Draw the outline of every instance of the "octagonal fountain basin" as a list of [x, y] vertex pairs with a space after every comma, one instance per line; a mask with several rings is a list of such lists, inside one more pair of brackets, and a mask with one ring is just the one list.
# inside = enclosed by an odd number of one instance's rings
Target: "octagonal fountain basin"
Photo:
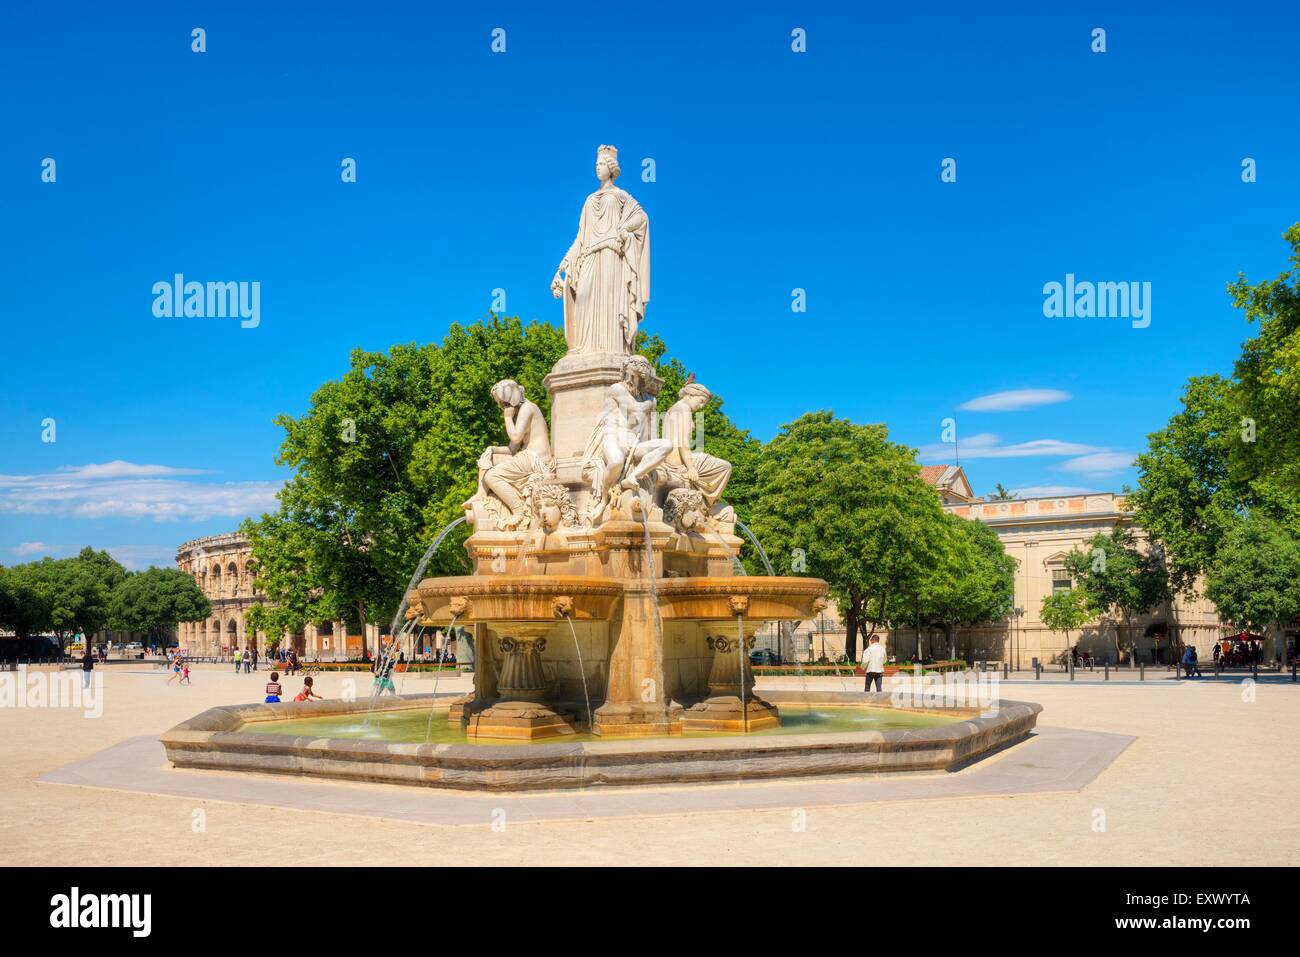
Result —
[[1040, 705], [1003, 700], [985, 713], [973, 708], [903, 708], [893, 706], [889, 693], [772, 692], [765, 697], [781, 706], [782, 726], [744, 735], [698, 733], [604, 740], [590, 735], [570, 735], [559, 741], [528, 743], [469, 743], [459, 723], [446, 720], [453, 696], [416, 695], [347, 701], [242, 705], [211, 709], [173, 728], [161, 737], [168, 759], [177, 767], [310, 775], [340, 779], [476, 790], [515, 790], [737, 781], [798, 776], [955, 770], [1032, 734]]

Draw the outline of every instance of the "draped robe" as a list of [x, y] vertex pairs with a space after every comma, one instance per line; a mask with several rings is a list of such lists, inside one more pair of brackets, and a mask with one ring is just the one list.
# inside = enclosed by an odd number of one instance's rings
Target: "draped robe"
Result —
[[643, 318], [650, 291], [649, 219], [636, 201], [626, 191], [613, 187], [592, 192], [583, 204], [577, 235], [562, 264], [565, 275], [563, 294], [565, 333], [570, 353], [597, 353], [630, 354], [637, 329]]

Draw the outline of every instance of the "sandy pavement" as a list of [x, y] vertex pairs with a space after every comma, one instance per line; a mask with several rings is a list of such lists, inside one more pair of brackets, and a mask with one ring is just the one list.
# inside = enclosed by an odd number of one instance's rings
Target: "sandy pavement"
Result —
[[[1300, 818], [1293, 807], [1300, 791], [1300, 685], [1260, 682], [1252, 698], [1234, 681], [1063, 684], [1046, 681], [1005, 686], [1002, 697], [1043, 703], [1042, 724], [1136, 735], [1137, 740], [1084, 791], [999, 798], [977, 797], [773, 811], [724, 812], [509, 824], [503, 831], [483, 826], [421, 826], [318, 813], [40, 783], [36, 777], [136, 735], [155, 734], [211, 706], [260, 700], [266, 672], [246, 677], [217, 666], [196, 668], [192, 687], [167, 686], [165, 672], [136, 664], [105, 667], [103, 716], [93, 719], [71, 709], [0, 708], [0, 864], [296, 865], [563, 864], [845, 864], [849, 865], [982, 864], [1188, 865], [1300, 863]], [[432, 678], [399, 677], [399, 691], [431, 691]], [[343, 676], [326, 675], [316, 681], [327, 698], [341, 694]], [[442, 679], [439, 691], [467, 690], [469, 678]], [[193, 813], [201, 806], [207, 821], [201, 833], [192, 828]], [[300, 684], [286, 679], [291, 694]]]

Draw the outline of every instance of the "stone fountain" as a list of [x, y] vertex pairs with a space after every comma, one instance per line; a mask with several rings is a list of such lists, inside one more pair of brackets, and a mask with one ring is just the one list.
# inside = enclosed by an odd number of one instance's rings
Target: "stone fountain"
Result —
[[[168, 758], [178, 767], [298, 774], [437, 787], [499, 790], [697, 782], [787, 776], [955, 769], [1031, 734], [1040, 708], [1033, 703], [911, 700], [888, 695], [810, 689], [756, 694], [748, 654], [762, 622], [807, 620], [825, 607], [826, 584], [818, 579], [738, 574], [736, 516], [724, 499], [732, 465], [704, 451], [698, 417], [713, 395], [691, 376], [660, 423], [656, 400], [662, 384], [648, 361], [631, 350], [650, 295], [649, 219], [631, 196], [616, 187], [618, 152], [602, 145], [595, 166], [600, 185], [584, 202], [575, 239], [557, 269], [551, 290], [562, 302], [568, 350], [543, 381], [551, 397], [552, 422], [512, 379], [495, 383], [490, 393], [502, 412], [506, 444], [485, 449], [478, 462], [478, 490], [465, 504], [472, 575], [423, 579], [405, 597], [408, 626], [472, 628], [476, 661], [473, 692], [452, 700], [435, 694], [231, 706], [209, 709], [161, 736]], [[831, 713], [856, 715], [839, 729], [805, 734], [799, 711]], [[379, 726], [414, 716], [415, 736], [385, 737]], [[447, 721], [445, 739], [433, 741], [434, 719]]]
[[[464, 505], [473, 531], [466, 544], [474, 565], [471, 576], [425, 579], [407, 598], [411, 615], [425, 626], [473, 626], [477, 656], [475, 691], [452, 709], [451, 720], [464, 721], [468, 737], [533, 739], [588, 730], [602, 737], [669, 734], [692, 730], [747, 731], [777, 724], [779, 710], [754, 694], [748, 651], [762, 622], [810, 618], [825, 605], [825, 583], [807, 578], [748, 577], [736, 574], [735, 514], [723, 499], [732, 465], [703, 451], [699, 416], [713, 394], [692, 376], [660, 423], [655, 403], [662, 384], [648, 361], [631, 350], [650, 296], [649, 218], [633, 198], [614, 184], [619, 170], [616, 149], [602, 145], [595, 170], [601, 186], [584, 201], [576, 237], [556, 271], [551, 290], [562, 302], [568, 351], [543, 381], [551, 397], [552, 423], [512, 379], [492, 386], [509, 444], [486, 448], [479, 461], [478, 492]], [[587, 727], [585, 697], [599, 701]]]

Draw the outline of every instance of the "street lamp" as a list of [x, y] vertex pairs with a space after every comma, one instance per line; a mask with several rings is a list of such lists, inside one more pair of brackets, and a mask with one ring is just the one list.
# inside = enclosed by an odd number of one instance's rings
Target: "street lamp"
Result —
[[1022, 641], [1020, 620], [1025, 613], [1025, 608], [1017, 606], [1013, 609], [1013, 613], [1015, 621], [1015, 626], [1013, 634], [1013, 647], [1015, 659], [1015, 671], [1020, 671], [1020, 653]]

